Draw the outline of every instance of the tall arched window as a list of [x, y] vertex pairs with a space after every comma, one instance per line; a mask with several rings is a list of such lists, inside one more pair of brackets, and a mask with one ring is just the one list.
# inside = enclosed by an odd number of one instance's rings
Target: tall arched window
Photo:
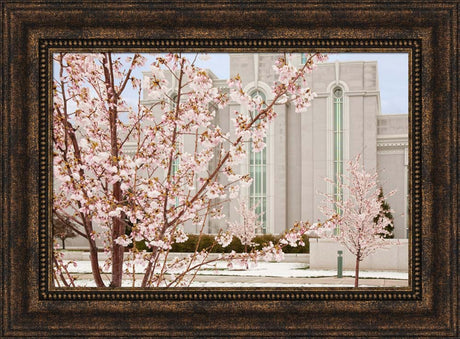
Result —
[[[267, 150], [266, 146], [261, 152], [254, 152], [252, 145], [252, 141], [249, 144], [249, 171], [250, 175], [253, 180], [249, 189], [249, 204], [251, 208], [255, 208], [256, 213], [259, 215], [259, 221], [261, 225], [263, 234], [265, 234], [267, 229], [267, 154]], [[265, 103], [266, 98], [263, 92], [256, 90], [250, 94], [253, 97], [260, 96]], [[264, 138], [264, 142], [266, 142], [266, 138]]]
[[[343, 89], [340, 87], [335, 87], [333, 90], [333, 163], [334, 195], [336, 201], [342, 201], [343, 197], [343, 193], [338, 184], [337, 184], [339, 179], [343, 174], [343, 150], [344, 146], [343, 137]], [[337, 214], [341, 214], [341, 210], [336, 206], [336, 210]]]
[[[171, 166], [171, 175], [174, 176], [176, 175], [178, 170], [179, 170], [180, 160], [180, 156], [176, 154], [173, 159]], [[171, 97], [171, 104], [170, 102], [171, 111], [173, 111], [176, 109], [177, 103], [177, 94], [173, 94]], [[177, 197], [175, 197], [175, 206], [177, 207], [179, 204], [179, 198]]]
[[301, 63], [302, 65], [306, 63], [307, 61], [307, 54], [305, 53], [301, 53]]

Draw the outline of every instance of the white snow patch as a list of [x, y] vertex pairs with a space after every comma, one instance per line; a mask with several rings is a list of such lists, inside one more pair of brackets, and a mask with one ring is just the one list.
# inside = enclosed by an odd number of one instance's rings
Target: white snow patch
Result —
[[[198, 271], [198, 275], [219, 276], [237, 276], [260, 277], [275, 277], [298, 278], [333, 277], [337, 276], [337, 271], [333, 270], [314, 270], [306, 269], [305, 264], [297, 263], [259, 262], [256, 267], [251, 267], [248, 269], [228, 269], [226, 262], [218, 262], [214, 265], [208, 265]], [[382, 271], [359, 271], [359, 278], [378, 279], [385, 279], [408, 280], [408, 272]], [[72, 274], [92, 274], [91, 265], [90, 261], [77, 261], [77, 268], [70, 264], [69, 271]], [[343, 271], [343, 277], [354, 277], [354, 271]], [[145, 269], [136, 268], [136, 273], [143, 273]], [[110, 271], [103, 270], [103, 273], [109, 273]]]
[[[299, 284], [277, 283], [255, 283], [233, 282], [192, 282], [191, 287], [215, 287], [232, 288], [236, 287], [241, 288], [250, 288], [255, 287], [259, 288], [282, 287], [288, 288], [297, 287], [344, 287], [353, 288], [353, 284]], [[85, 280], [77, 280], [75, 283], [77, 287], [96, 287], [95, 281], [83, 279]], [[122, 287], [132, 287], [132, 281], [123, 280]], [[141, 283], [141, 280], [137, 280], [134, 287], [140, 287]], [[367, 287], [376, 287], [370, 285], [360, 284], [360, 288]]]

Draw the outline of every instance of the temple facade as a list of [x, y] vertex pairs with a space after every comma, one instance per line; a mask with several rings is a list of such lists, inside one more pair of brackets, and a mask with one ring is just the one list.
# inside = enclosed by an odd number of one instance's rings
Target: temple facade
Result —
[[[262, 225], [261, 233], [282, 233], [299, 220], [313, 222], [325, 220], [318, 207], [325, 203], [320, 193], [340, 194], [333, 183], [327, 183], [323, 178], [330, 178], [333, 182], [337, 180], [337, 175], [346, 174], [346, 162], [359, 154], [366, 170], [378, 172], [380, 184], [384, 193], [397, 190], [387, 201], [393, 211], [395, 238], [407, 238], [408, 226], [408, 114], [381, 114], [377, 61], [352, 61], [320, 64], [309, 76], [309, 84], [317, 95], [306, 113], [295, 113], [293, 105], [281, 104], [274, 106], [278, 116], [269, 128], [266, 140], [266, 149], [255, 154], [248, 145], [249, 157], [240, 169], [241, 173], [250, 173], [254, 182], [241, 193], [241, 198], [247, 200], [250, 206], [255, 206]], [[277, 54], [244, 54], [230, 54], [230, 74], [239, 74], [246, 92], [252, 95], [258, 95], [268, 102], [273, 100], [270, 86], [277, 77], [272, 68]], [[235, 211], [236, 201], [224, 205], [224, 212], [228, 217], [223, 220], [211, 220], [207, 226], [208, 233], [217, 233], [221, 227], [225, 229], [228, 221], [239, 217]], [[217, 112], [215, 123], [225, 131], [233, 132], [230, 112], [241, 109], [237, 103], [231, 102], [228, 106]], [[86, 247], [85, 239], [74, 238], [66, 240], [68, 247]], [[219, 79], [209, 71], [215, 86], [227, 90], [227, 79]], [[198, 232], [195, 225], [187, 224], [184, 229], [191, 233]], [[142, 103], [147, 105], [153, 102], [144, 92]], [[299, 55], [292, 60], [300, 66], [303, 61]], [[194, 147], [185, 142], [183, 147]], [[147, 71], [143, 76], [150, 76]]]
[[[320, 64], [310, 75], [309, 84], [317, 95], [306, 113], [295, 113], [293, 105], [285, 104], [275, 106], [278, 116], [270, 127], [266, 142], [267, 148], [259, 153], [250, 153], [246, 164], [242, 165], [241, 171], [245, 171], [253, 177], [253, 184], [242, 194], [257, 210], [260, 215], [264, 233], [282, 233], [299, 220], [314, 222], [325, 219], [319, 209], [324, 199], [320, 193], [335, 193], [335, 185], [324, 181], [326, 177], [336, 181], [337, 174], [346, 174], [346, 162], [361, 153], [361, 162], [368, 171], [378, 171], [380, 185], [385, 193], [396, 190], [395, 194], [387, 200], [393, 211], [395, 238], [407, 238], [408, 214], [408, 114], [381, 114], [377, 62], [353, 61]], [[261, 95], [268, 103], [272, 99], [270, 85], [277, 78], [272, 68], [276, 54], [230, 54], [230, 74], [240, 74], [245, 91], [251, 95]], [[218, 125], [231, 131], [230, 111], [241, 109], [237, 103], [231, 103], [227, 109], [219, 112], [216, 119]], [[222, 222], [211, 222], [209, 231], [213, 233], [223, 226]], [[237, 217], [231, 205], [226, 211], [231, 219]], [[215, 79], [216, 86], [225, 86], [225, 82]], [[301, 65], [302, 61], [300, 55], [294, 61]]]

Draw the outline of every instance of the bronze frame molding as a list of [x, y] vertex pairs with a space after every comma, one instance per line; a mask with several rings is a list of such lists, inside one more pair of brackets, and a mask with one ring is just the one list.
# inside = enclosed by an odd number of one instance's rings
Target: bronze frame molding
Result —
[[[106, 1], [85, 1], [81, 2], [44, 0], [19, 2], [2, 0], [2, 164], [2, 284], [2, 336], [251, 336], [398, 335], [455, 336], [458, 332], [457, 312], [458, 298], [458, 126], [458, 42], [457, 38], [458, 2], [386, 1], [382, 2], [326, 1], [252, 1], [242, 4], [224, 0], [187, 2], [181, 1], [121, 1], [108, 7]], [[374, 288], [356, 290], [341, 288], [237, 288], [205, 288], [143, 290], [139, 289], [58, 289], [50, 287], [49, 256], [49, 218], [52, 177], [51, 171], [50, 56], [54, 51], [98, 51], [102, 50], [135, 51], [159, 50], [251, 52], [315, 50], [333, 52], [357, 51], [407, 52], [410, 60], [410, 151], [411, 181], [410, 287], [406, 288]]]

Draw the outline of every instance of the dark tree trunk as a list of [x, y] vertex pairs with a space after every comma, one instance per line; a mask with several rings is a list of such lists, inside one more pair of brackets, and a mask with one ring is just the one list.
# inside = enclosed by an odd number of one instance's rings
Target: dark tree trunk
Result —
[[148, 264], [145, 272], [141, 286], [142, 287], [147, 287], [148, 283], [149, 283], [150, 277], [152, 274], [152, 270], [154, 269], [153, 264], [153, 262], [156, 260], [153, 260], [154, 257], [155, 259], [158, 254], [157, 253], [158, 248], [156, 247], [154, 247], [152, 251], [151, 258], [151, 259]]
[[[113, 241], [124, 234], [124, 226], [122, 222], [118, 217], [113, 217], [112, 236], [112, 278], [111, 287], [121, 287], [122, 283], [123, 268], [123, 264], [124, 246], [118, 244]], [[114, 192], [113, 197], [118, 201], [122, 200], [121, 199], [120, 181], [114, 184]]]
[[359, 283], [359, 270], [360, 258], [358, 254], [356, 257], [355, 274], [355, 282], [354, 287], [357, 288]]
[[[113, 66], [110, 52], [106, 54], [104, 54], [104, 73], [107, 92], [107, 97], [109, 105], [109, 121], [111, 144], [111, 148], [112, 164], [118, 168], [118, 147], [117, 122], [118, 116], [117, 107], [118, 95], [115, 90], [113, 70]], [[110, 286], [113, 287], [121, 287], [122, 282], [124, 246], [114, 243], [116, 239], [124, 234], [124, 223], [117, 217], [112, 217], [112, 280]], [[116, 203], [120, 202], [122, 198], [121, 182], [119, 181], [113, 184], [113, 198]]]
[[146, 269], [141, 286], [142, 287], [146, 287], [149, 281], [149, 277], [150, 277], [153, 266], [152, 261], [149, 261], [149, 262]]
[[100, 272], [99, 268], [98, 253], [95, 241], [90, 238], [89, 240], [90, 248], [90, 258], [93, 276], [95, 280], [97, 287], [105, 287], [105, 285], [103, 282]]
[[65, 250], [65, 239], [63, 238], [61, 238], [62, 244], [62, 249]]

